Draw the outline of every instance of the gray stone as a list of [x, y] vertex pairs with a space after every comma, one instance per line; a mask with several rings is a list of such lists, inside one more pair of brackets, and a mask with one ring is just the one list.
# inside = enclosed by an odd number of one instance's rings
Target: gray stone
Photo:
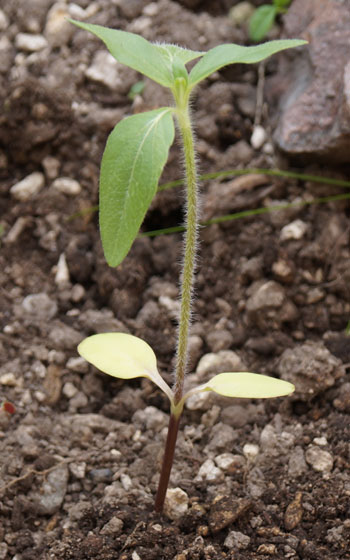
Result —
[[208, 445], [208, 449], [212, 451], [223, 450], [229, 451], [233, 448], [233, 444], [237, 439], [238, 435], [236, 431], [230, 426], [220, 422], [214, 426], [211, 431], [210, 438]]
[[222, 409], [221, 415], [221, 419], [223, 423], [227, 424], [235, 428], [239, 428], [244, 426], [248, 424], [250, 417], [248, 406], [244, 406], [236, 404], [237, 405], [230, 405]]
[[84, 337], [83, 334], [77, 331], [71, 327], [61, 322], [57, 322], [55, 326], [50, 330], [49, 334], [49, 338], [54, 345], [59, 349], [69, 350], [76, 349], [77, 345], [81, 342]]
[[241, 455], [235, 455], [231, 453], [223, 453], [216, 456], [215, 461], [216, 464], [221, 470], [230, 474], [233, 474], [237, 472], [242, 470], [245, 466], [246, 462], [245, 458]]
[[30, 52], [36, 52], [42, 50], [48, 46], [46, 39], [42, 35], [29, 33], [18, 33], [15, 39], [15, 44], [18, 49]]
[[274, 138], [280, 149], [291, 155], [308, 155], [322, 157], [322, 163], [325, 159], [347, 162], [350, 146], [350, 66], [349, 59], [350, 37], [350, 14], [348, 2], [336, 0], [323, 0], [321, 9], [319, 0], [295, 0], [289, 8], [284, 20], [285, 31], [288, 37], [298, 37], [307, 39], [310, 43], [293, 54], [292, 62], [288, 65], [285, 57], [281, 58], [280, 71], [274, 79], [277, 89], [273, 88], [281, 100], [281, 114]]
[[229, 350], [222, 350], [217, 353], [209, 353], [204, 355], [199, 362], [196, 369], [196, 375], [200, 381], [209, 378], [208, 374], [213, 375], [224, 372], [237, 371], [245, 371], [246, 368], [238, 354]]
[[332, 355], [322, 342], [308, 342], [300, 346], [285, 350], [281, 356], [277, 366], [277, 371], [283, 379], [294, 384], [296, 388], [296, 392], [299, 398], [306, 400], [313, 396], [322, 392], [333, 386], [336, 380], [345, 375], [345, 370], [341, 360]]
[[112, 311], [108, 309], [104, 309], [98, 310], [91, 309], [83, 312], [79, 315], [78, 320], [81, 327], [89, 331], [94, 333], [113, 332], [128, 332], [128, 330], [120, 321], [116, 319]]
[[89, 476], [95, 483], [104, 482], [110, 481], [113, 475], [113, 472], [108, 468], [101, 468], [99, 469], [94, 469], [90, 470], [88, 474]]
[[306, 460], [313, 468], [315, 470], [319, 472], [328, 473], [332, 471], [334, 461], [333, 457], [330, 452], [326, 451], [327, 450], [322, 449], [316, 445], [311, 445], [306, 451], [305, 456]]
[[280, 233], [280, 240], [282, 241], [295, 240], [299, 240], [303, 238], [308, 228], [308, 224], [299, 219], [298, 219], [288, 224], [283, 227]]
[[62, 391], [63, 395], [64, 395], [69, 399], [71, 399], [77, 394], [78, 390], [76, 386], [72, 383], [70, 382], [66, 382], [63, 386]]
[[69, 508], [69, 519], [72, 521], [78, 521], [83, 518], [86, 514], [87, 512], [91, 512], [92, 506], [91, 507], [91, 502], [85, 501], [80, 501], [70, 507]]
[[7, 28], [9, 24], [9, 21], [6, 15], [2, 9], [0, 9], [0, 31], [5, 31]]
[[107, 50], [99, 50], [94, 57], [92, 63], [86, 71], [85, 74], [87, 78], [93, 81], [102, 83], [111, 89], [122, 84], [121, 78], [119, 74], [119, 64], [113, 56]]
[[71, 196], [75, 196], [81, 193], [81, 185], [75, 180], [71, 178], [67, 177], [59, 177], [53, 181], [52, 186], [53, 188], [62, 193]]
[[115, 536], [120, 534], [123, 528], [124, 524], [122, 520], [116, 516], [113, 516], [102, 528], [100, 532], [102, 534], [108, 535]]
[[220, 351], [229, 349], [233, 342], [233, 338], [231, 334], [227, 329], [223, 329], [214, 330], [209, 332], [206, 338], [207, 343], [211, 351], [215, 353]]
[[267, 481], [266, 483], [265, 477], [261, 469], [257, 467], [253, 467], [249, 472], [247, 476], [247, 488], [249, 493], [252, 498], [256, 499], [261, 497], [265, 491], [267, 486]]
[[74, 26], [66, 19], [70, 16], [69, 12], [68, 5], [62, 2], [57, 2], [52, 6], [47, 15], [46, 23], [44, 31], [44, 34], [51, 47], [60, 47], [64, 44], [68, 43], [72, 37], [74, 32]]
[[233, 24], [239, 27], [248, 22], [255, 9], [252, 3], [247, 1], [241, 1], [230, 9], [229, 13], [229, 17]]
[[40, 192], [44, 185], [45, 181], [44, 175], [40, 172], [34, 172], [15, 184], [10, 188], [10, 192], [13, 197], [17, 200], [21, 201], [25, 201], [30, 199]]
[[339, 525], [334, 527], [333, 527], [327, 531], [327, 534], [326, 539], [329, 543], [338, 544], [343, 538], [343, 533], [345, 528], [344, 525]]
[[83, 462], [73, 462], [69, 463], [69, 469], [71, 473], [76, 479], [81, 480], [85, 478], [86, 474], [86, 462], [82, 461]]
[[8, 545], [4, 542], [1, 542], [0, 545], [0, 560], [6, 560], [7, 556], [8, 549]]
[[298, 317], [298, 312], [294, 304], [287, 298], [285, 290], [281, 285], [276, 282], [271, 280], [262, 284], [258, 283], [253, 289], [253, 294], [247, 299], [246, 307], [249, 323], [256, 326], [265, 331], [269, 329], [279, 329], [283, 323], [293, 321]]
[[185, 491], [178, 487], [176, 488], [167, 490], [164, 505], [164, 512], [170, 519], [174, 520], [179, 519], [187, 512], [189, 499]]
[[70, 277], [69, 270], [67, 264], [66, 258], [64, 253], [62, 253], [59, 258], [56, 269], [55, 280], [56, 285], [60, 287], [64, 287], [70, 284]]
[[263, 145], [265, 142], [267, 138], [267, 134], [265, 129], [262, 126], [258, 125], [254, 127], [252, 135], [250, 141], [252, 146], [255, 150], [259, 150]]
[[36, 319], [47, 321], [51, 319], [56, 315], [57, 311], [57, 305], [55, 301], [50, 299], [46, 293], [39, 293], [37, 294], [31, 294], [25, 297], [23, 301], [21, 306], [24, 313]]
[[244, 550], [247, 549], [250, 543], [250, 537], [238, 531], [231, 531], [226, 538], [224, 542], [224, 546], [227, 548], [232, 549]]
[[298, 445], [294, 450], [292, 450], [289, 458], [288, 467], [288, 475], [292, 477], [297, 477], [303, 475], [308, 469], [305, 459], [303, 449]]
[[74, 371], [80, 373], [87, 373], [89, 368], [88, 362], [83, 358], [79, 356], [77, 357], [72, 357], [67, 361], [66, 366], [66, 367], [72, 371]]
[[164, 412], [152, 406], [149, 406], [144, 409], [146, 428], [148, 430], [154, 430], [159, 431], [168, 424], [168, 415]]
[[62, 504], [67, 490], [68, 480], [68, 469], [67, 465], [61, 465], [50, 472], [46, 476], [39, 493], [32, 495], [34, 501], [41, 515], [52, 515], [58, 511]]
[[197, 410], [206, 411], [212, 409], [213, 399], [215, 399], [213, 392], [207, 391], [202, 391], [192, 395], [186, 399], [185, 403], [185, 407], [189, 410]]
[[42, 160], [42, 165], [48, 178], [52, 180], [53, 179], [57, 178], [59, 171], [61, 163], [58, 159], [52, 156], [47, 156]]
[[251, 443], [245, 443], [243, 447], [243, 453], [246, 458], [251, 462], [254, 462], [256, 458], [260, 451], [259, 447], [257, 444]]
[[196, 481], [204, 481], [213, 483], [217, 483], [224, 480], [224, 475], [221, 469], [217, 467], [212, 459], [207, 459], [201, 466], [195, 478]]

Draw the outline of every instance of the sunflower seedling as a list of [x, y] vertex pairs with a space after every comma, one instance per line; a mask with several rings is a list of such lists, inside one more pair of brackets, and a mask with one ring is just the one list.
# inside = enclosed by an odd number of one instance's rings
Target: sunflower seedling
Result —
[[[156, 358], [152, 349], [145, 341], [126, 333], [106, 333], [93, 335], [85, 339], [78, 347], [79, 354], [103, 372], [115, 377], [125, 379], [144, 377], [152, 381], [166, 394], [170, 402], [170, 421], [155, 505], [156, 512], [162, 511], [172, 465], [180, 419], [186, 399], [197, 392], [212, 391], [227, 397], [248, 398], [266, 398], [284, 396], [293, 392], [295, 386], [285, 381], [249, 372], [227, 372], [216, 375], [207, 382], [186, 392], [184, 388], [188, 357], [188, 343], [196, 256], [198, 221], [198, 191], [194, 139], [188, 102], [196, 86], [212, 73], [227, 65], [235, 63], [256, 63], [282, 50], [303, 45], [305, 40], [281, 40], [250, 47], [228, 44], [220, 45], [206, 52], [194, 51], [169, 44], [154, 44], [135, 34], [71, 20], [77, 26], [92, 33], [102, 40], [116, 60], [145, 75], [169, 90], [173, 94], [174, 105], [160, 108], [128, 117], [118, 123], [108, 138], [101, 164], [99, 212], [101, 237], [106, 260], [113, 268], [121, 263], [129, 251], [154, 196], [175, 135], [174, 118], [177, 122], [183, 148], [186, 185], [186, 226], [184, 238], [184, 254], [181, 278], [181, 302], [177, 343], [174, 388], [170, 387], [158, 372]], [[186, 64], [195, 59], [199, 59], [189, 73], [186, 68]]]
[[263, 4], [256, 9], [249, 20], [249, 37], [254, 41], [261, 41], [272, 28], [278, 15], [286, 13], [291, 0], [273, 0], [271, 4]]

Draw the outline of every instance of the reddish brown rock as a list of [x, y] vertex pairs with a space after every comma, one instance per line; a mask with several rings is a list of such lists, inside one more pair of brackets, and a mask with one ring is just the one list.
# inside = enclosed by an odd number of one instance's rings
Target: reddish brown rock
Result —
[[307, 155], [338, 162], [347, 161], [350, 147], [350, 65], [349, 61], [350, 39], [350, 12], [348, 3], [335, 0], [294, 0], [285, 18], [285, 32], [288, 37], [302, 38], [309, 41], [309, 45], [298, 49], [298, 56], [288, 63], [282, 58], [278, 76], [271, 85], [272, 93], [281, 99], [279, 122], [274, 137], [279, 148], [290, 155]]

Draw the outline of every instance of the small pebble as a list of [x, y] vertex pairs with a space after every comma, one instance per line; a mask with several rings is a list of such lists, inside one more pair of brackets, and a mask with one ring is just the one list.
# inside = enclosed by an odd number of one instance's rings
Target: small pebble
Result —
[[9, 21], [5, 13], [0, 8], [0, 31], [5, 31], [7, 28], [9, 24]]
[[63, 385], [62, 392], [66, 397], [70, 399], [74, 397], [77, 394], [78, 390], [76, 386], [72, 383], [71, 382], [67, 382]]
[[72, 475], [79, 480], [81, 480], [85, 478], [86, 474], [86, 462], [71, 462], [73, 463], [69, 463], [69, 469]]
[[74, 27], [67, 20], [69, 13], [67, 4], [63, 2], [56, 2], [50, 9], [47, 16], [44, 34], [51, 47], [59, 47], [69, 42], [74, 32]]
[[290, 531], [297, 527], [301, 521], [303, 513], [302, 500], [302, 493], [298, 492], [295, 498], [288, 506], [285, 513], [284, 518], [284, 524], [287, 531]]
[[133, 484], [131, 479], [129, 475], [124, 473], [120, 476], [121, 483], [125, 491], [127, 492], [132, 488]]
[[242, 1], [237, 4], [230, 9], [229, 13], [229, 17], [235, 26], [239, 27], [247, 22], [253, 13], [255, 9], [251, 3], [247, 1]]
[[102, 528], [100, 532], [102, 534], [113, 536], [119, 535], [121, 532], [123, 528], [124, 524], [122, 520], [116, 516], [113, 516]]
[[1, 374], [0, 380], [0, 384], [5, 386], [14, 387], [18, 385], [18, 380], [14, 374], [15, 373], [10, 372], [2, 375]]
[[45, 184], [45, 180], [44, 175], [40, 172], [33, 172], [17, 183], [10, 188], [10, 192], [13, 197], [17, 200], [22, 201], [26, 201], [32, 198], [37, 194], [38, 194]]
[[245, 367], [241, 359], [238, 354], [230, 350], [222, 350], [216, 353], [209, 353], [204, 355], [199, 362], [196, 369], [196, 374], [198, 374], [199, 378], [204, 378], [208, 374], [214, 375], [226, 371], [245, 371]]
[[92, 63], [85, 72], [87, 78], [93, 81], [101, 83], [112, 89], [119, 85], [120, 86], [122, 82], [119, 73], [119, 64], [109, 52], [100, 50], [94, 56]]
[[47, 156], [42, 160], [42, 165], [47, 176], [50, 180], [56, 179], [58, 175], [60, 167], [60, 161], [56, 158], [51, 156]]
[[263, 554], [271, 556], [275, 556], [277, 553], [277, 549], [275, 544], [269, 543], [265, 543], [267, 544], [261, 544], [258, 548], [257, 550], [258, 554]]
[[251, 540], [249, 536], [242, 533], [238, 531], [231, 531], [226, 538], [224, 542], [224, 546], [230, 549], [235, 549], [242, 550], [247, 549], [249, 545]]
[[315, 471], [319, 472], [328, 473], [332, 471], [333, 465], [334, 460], [332, 455], [328, 451], [321, 449], [316, 445], [312, 445], [306, 450], [305, 457], [307, 462], [312, 466]]
[[215, 457], [215, 464], [223, 471], [232, 474], [240, 470], [245, 466], [246, 462], [245, 458], [240, 455], [235, 455], [231, 453], [224, 453]]
[[195, 478], [196, 481], [217, 482], [223, 481], [224, 477], [222, 470], [220, 468], [216, 467], [214, 461], [211, 459], [207, 459], [201, 466]]
[[308, 228], [308, 224], [299, 219], [298, 219], [283, 227], [280, 233], [280, 240], [282, 241], [295, 240], [299, 240], [303, 238]]
[[55, 277], [55, 282], [57, 286], [62, 287], [62, 286], [66, 286], [70, 283], [70, 279], [69, 270], [67, 264], [66, 258], [64, 253], [62, 253], [59, 258], [57, 265]]
[[250, 461], [254, 461], [257, 456], [259, 453], [259, 446], [255, 444], [250, 443], [246, 443], [243, 447], [243, 455]]
[[208, 410], [212, 405], [212, 395], [210, 391], [202, 391], [192, 395], [186, 399], [185, 403], [185, 407], [189, 410]]
[[84, 287], [80, 284], [76, 284], [72, 287], [71, 294], [71, 301], [75, 303], [77, 303], [81, 301], [85, 296], [86, 292]]
[[57, 311], [57, 306], [56, 302], [49, 297], [46, 293], [39, 293], [35, 294], [31, 294], [25, 297], [22, 302], [22, 308], [25, 313], [38, 319], [46, 320], [46, 321], [51, 319], [56, 315]]
[[57, 512], [60, 508], [64, 499], [67, 489], [69, 473], [67, 465], [64, 464], [59, 466], [47, 474], [47, 475], [43, 480], [42, 486], [39, 492], [37, 490], [33, 490], [33, 494], [32, 498], [38, 510], [41, 515], [48, 515], [50, 516]]
[[16, 242], [19, 237], [26, 228], [28, 226], [32, 223], [32, 219], [28, 216], [20, 216], [15, 222], [11, 229], [8, 232], [4, 240], [7, 244], [11, 244]]
[[5, 542], [1, 542], [0, 545], [0, 560], [7, 560], [5, 559], [9, 557], [7, 555], [8, 551], [8, 546]]
[[22, 33], [18, 33], [15, 39], [15, 46], [20, 50], [31, 52], [37, 52], [42, 50], [48, 46], [46, 39], [42, 35], [36, 34]]
[[87, 373], [89, 368], [88, 362], [83, 358], [79, 356], [79, 357], [70, 357], [66, 364], [66, 367], [72, 371], [74, 371], [80, 373]]
[[61, 177], [54, 180], [52, 184], [52, 187], [62, 193], [71, 196], [79, 195], [82, 189], [80, 183], [77, 181], [68, 177]]
[[176, 488], [167, 490], [164, 505], [164, 512], [170, 519], [175, 520], [180, 518], [187, 512], [188, 508], [188, 496], [185, 491], [178, 487]]
[[255, 150], [259, 150], [263, 145], [265, 142], [267, 137], [265, 129], [262, 126], [259, 125], [255, 126], [251, 137], [250, 142], [252, 146]]
[[101, 468], [99, 469], [93, 469], [89, 471], [89, 477], [92, 478], [95, 483], [110, 481], [112, 478], [113, 474], [110, 468]]
[[288, 467], [288, 475], [291, 477], [296, 477], [300, 476], [306, 472], [307, 472], [308, 468], [305, 459], [303, 450], [300, 446], [296, 446], [294, 450], [292, 450], [289, 458]]

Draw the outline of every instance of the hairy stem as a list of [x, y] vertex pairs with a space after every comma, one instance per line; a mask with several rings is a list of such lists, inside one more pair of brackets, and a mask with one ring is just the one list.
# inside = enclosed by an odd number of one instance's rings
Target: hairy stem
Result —
[[191, 318], [191, 307], [196, 256], [197, 240], [198, 207], [197, 176], [195, 158], [194, 141], [188, 106], [184, 108], [178, 107], [177, 114], [180, 132], [182, 137], [185, 163], [187, 193], [186, 200], [186, 215], [184, 247], [184, 254], [181, 284], [181, 305], [178, 334], [175, 374], [174, 400], [175, 404], [179, 403], [183, 395], [183, 391], [184, 381], [188, 359], [188, 341]]
[[155, 504], [155, 511], [161, 512], [163, 507], [172, 467], [178, 430], [183, 406], [183, 393], [184, 381], [188, 359], [188, 341], [191, 318], [191, 307], [196, 256], [198, 211], [197, 176], [195, 159], [194, 142], [188, 106], [188, 95], [182, 96], [181, 91], [179, 96], [175, 95], [176, 107], [176, 113], [183, 144], [187, 190], [186, 203], [186, 215], [183, 266], [181, 280], [181, 306], [178, 333], [175, 373], [174, 402], [172, 407], [164, 456]]

